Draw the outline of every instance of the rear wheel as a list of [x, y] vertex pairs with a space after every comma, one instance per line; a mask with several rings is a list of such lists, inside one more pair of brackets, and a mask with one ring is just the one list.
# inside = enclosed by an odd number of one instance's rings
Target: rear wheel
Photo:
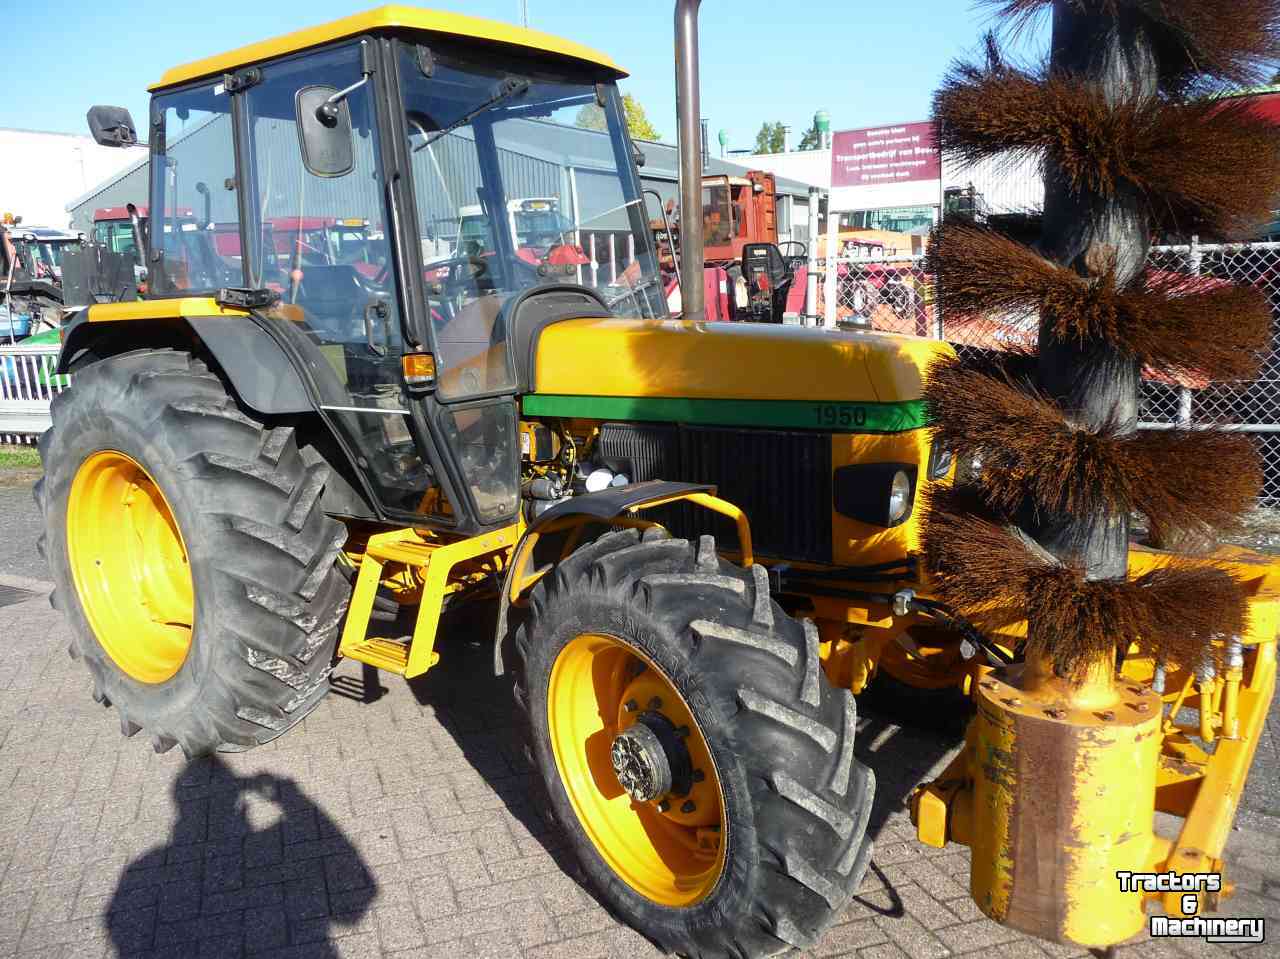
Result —
[[35, 490], [47, 530], [41, 544], [55, 581], [54, 603], [71, 621], [71, 654], [85, 662], [93, 679], [95, 699], [117, 707], [125, 735], [146, 731], [158, 752], [178, 745], [190, 756], [266, 743], [300, 721], [323, 697], [350, 586], [333, 568], [345, 527], [324, 515], [319, 502], [329, 470], [322, 464], [305, 466], [290, 427], [266, 427], [239, 409], [218, 378], [185, 353], [159, 349], [107, 358], [76, 373], [73, 388], [53, 400], [53, 427], [40, 440], [45, 476]]
[[573, 554], [534, 588], [530, 617], [517, 633], [518, 699], [529, 713], [534, 751], [551, 803], [586, 871], [610, 907], [666, 950], [699, 957], [764, 956], [813, 943], [859, 886], [872, 849], [865, 835], [874, 786], [873, 775], [853, 759], [855, 707], [849, 692], [831, 688], [820, 667], [816, 628], [789, 618], [770, 598], [764, 568], [743, 570], [718, 559], [712, 537], [703, 537], [696, 549], [688, 542], [629, 530], [607, 534]]

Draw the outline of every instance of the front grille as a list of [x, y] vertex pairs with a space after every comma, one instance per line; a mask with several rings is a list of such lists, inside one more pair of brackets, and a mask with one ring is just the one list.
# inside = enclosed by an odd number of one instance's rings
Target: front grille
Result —
[[[598, 458], [610, 468], [626, 473], [631, 480], [663, 479], [714, 484], [720, 496], [743, 509], [750, 520], [755, 551], [763, 555], [827, 563], [831, 561], [831, 522], [832, 484], [831, 435], [811, 432], [641, 424], [607, 423], [601, 429]], [[677, 535], [692, 538], [704, 533], [713, 533], [725, 546], [736, 541], [736, 530], [731, 521], [700, 508], [684, 505], [662, 510], [659, 519]]]

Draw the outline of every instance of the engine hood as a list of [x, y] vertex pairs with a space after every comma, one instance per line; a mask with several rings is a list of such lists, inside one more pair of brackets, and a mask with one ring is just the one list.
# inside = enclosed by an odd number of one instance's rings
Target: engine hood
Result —
[[933, 340], [870, 331], [840, 332], [776, 325], [584, 318], [557, 322], [544, 329], [535, 350], [532, 392], [524, 397], [525, 412], [543, 415], [866, 432], [899, 432], [924, 426], [922, 387], [926, 370], [935, 358], [952, 354], [950, 346]]

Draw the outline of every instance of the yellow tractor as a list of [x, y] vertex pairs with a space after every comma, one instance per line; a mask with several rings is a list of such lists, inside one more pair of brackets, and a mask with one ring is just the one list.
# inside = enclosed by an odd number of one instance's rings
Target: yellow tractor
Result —
[[[928, 365], [950, 348], [908, 336], [703, 321], [700, 220], [685, 225], [682, 318], [670, 318], [617, 82], [625, 73], [605, 55], [556, 37], [463, 16], [391, 5], [175, 68], [154, 87], [147, 127], [152, 178], [144, 243], [147, 299], [92, 306], [64, 329], [59, 371], [72, 374], [41, 445], [45, 553], [96, 699], [116, 707], [123, 732], [190, 755], [251, 748], [285, 734], [320, 702], [339, 656], [414, 678], [447, 652], [436, 633], [446, 607], [495, 612], [494, 669], [512, 673], [551, 806], [604, 902], [665, 949], [696, 956], [761, 956], [813, 943], [855, 892], [868, 865], [873, 773], [854, 759], [855, 698], [878, 671], [912, 687], [998, 694], [1018, 681], [1021, 624], [984, 636], [936, 601], [917, 562], [924, 497], [956, 473], [952, 455], [930, 443], [922, 390]], [[1166, 699], [1198, 689], [1212, 755], [1162, 716], [1150, 661], [1130, 656], [1121, 685], [1144, 719], [1073, 740], [1098, 770], [1128, 761], [1133, 737], [1145, 737], [1150, 776], [1112, 783], [1129, 814], [1106, 816], [1074, 847], [1045, 834], [1036, 876], [1088, 854], [1094, 863], [1161, 866], [1189, 848], [1212, 865], [1220, 851], [1273, 688], [1274, 572], [1246, 557], [1239, 564], [1256, 597], [1251, 634], [1232, 640], [1233, 672], [1199, 684], [1172, 665], [1160, 676]], [[1114, 875], [1090, 875], [1028, 899], [1058, 926], [1003, 912], [1013, 869], [1000, 844], [1009, 790], [1042, 788], [1031, 775], [996, 777], [974, 749], [1017, 750], [1007, 694], [981, 706], [987, 724], [945, 778], [915, 797], [922, 839], [974, 844], [974, 896], [990, 914], [1044, 935], [1102, 946], [1134, 931], [1143, 896], [1114, 889]], [[676, 15], [684, 209], [700, 207], [696, 0], [679, 0]], [[357, 261], [305, 260], [269, 241], [272, 219], [355, 215], [370, 225]], [[536, 245], [510, 229], [510, 201], [550, 196], [570, 222]], [[90, 124], [104, 145], [137, 140], [127, 112], [94, 107]], [[1033, 720], [1073, 733], [1104, 722], [1085, 709], [1048, 716], [1024, 693]], [[1099, 791], [1083, 779], [1058, 782], [1040, 823]], [[1190, 837], [1175, 845], [1151, 835], [1154, 806], [1186, 814]], [[588, 230], [612, 233], [610, 263], [563, 255]], [[491, 241], [478, 251], [459, 235], [460, 210], [480, 203]], [[602, 130], [577, 122], [584, 108], [605, 118]], [[1160, 564], [1160, 553], [1135, 553], [1134, 564]]]

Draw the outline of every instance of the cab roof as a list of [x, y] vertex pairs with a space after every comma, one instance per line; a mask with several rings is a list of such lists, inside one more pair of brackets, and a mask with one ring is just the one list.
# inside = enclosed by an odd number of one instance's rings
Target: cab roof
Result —
[[209, 76], [215, 76], [240, 68], [346, 38], [378, 31], [399, 30], [434, 32], [515, 45], [605, 67], [621, 76], [627, 74], [607, 55], [573, 41], [506, 23], [460, 14], [400, 5], [387, 5], [202, 59], [170, 69], [149, 89], [153, 91]]

